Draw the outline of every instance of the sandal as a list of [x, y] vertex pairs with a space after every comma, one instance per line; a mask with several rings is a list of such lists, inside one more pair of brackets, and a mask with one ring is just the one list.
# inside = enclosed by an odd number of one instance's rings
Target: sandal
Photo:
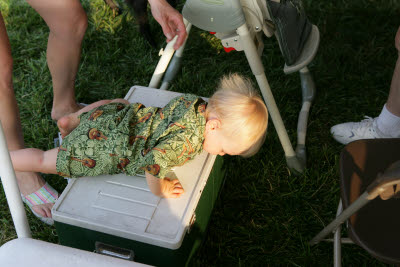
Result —
[[45, 185], [35, 192], [30, 194], [26, 196], [21, 195], [21, 197], [24, 203], [29, 207], [33, 214], [37, 217], [43, 222], [49, 225], [53, 225], [54, 223], [53, 219], [48, 217], [44, 217], [37, 213], [31, 208], [34, 206], [49, 203], [55, 203], [58, 198], [59, 195], [57, 191], [53, 188], [46, 182]]

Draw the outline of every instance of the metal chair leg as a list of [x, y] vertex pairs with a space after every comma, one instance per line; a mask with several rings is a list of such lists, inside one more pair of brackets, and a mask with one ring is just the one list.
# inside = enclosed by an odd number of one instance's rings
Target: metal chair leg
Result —
[[[341, 267], [341, 226], [340, 224], [334, 233], [334, 256], [334, 267]], [[340, 199], [339, 203], [336, 216], [338, 216], [342, 213], [343, 209], [342, 205], [342, 201]]]
[[368, 192], [364, 192], [361, 196], [356, 199], [353, 203], [342, 212], [327, 226], [319, 233], [309, 242], [310, 245], [314, 245], [320, 242], [324, 237], [333, 232], [345, 221], [353, 214], [368, 203], [370, 201]]

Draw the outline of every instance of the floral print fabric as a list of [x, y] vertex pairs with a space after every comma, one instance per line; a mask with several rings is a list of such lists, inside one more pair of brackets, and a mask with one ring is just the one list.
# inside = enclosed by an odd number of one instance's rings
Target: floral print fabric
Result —
[[206, 102], [197, 96], [189, 94], [185, 94], [171, 100], [164, 108], [146, 107], [139, 103], [127, 105], [120, 103], [112, 103], [101, 106], [93, 110], [80, 115], [80, 124], [64, 139], [57, 156], [57, 170], [59, 175], [70, 177], [95, 176], [105, 174], [113, 174], [124, 173], [128, 175], [142, 174], [146, 171], [159, 178], [164, 178], [172, 167], [182, 165], [189, 161], [202, 151], [202, 146], [204, 139]]

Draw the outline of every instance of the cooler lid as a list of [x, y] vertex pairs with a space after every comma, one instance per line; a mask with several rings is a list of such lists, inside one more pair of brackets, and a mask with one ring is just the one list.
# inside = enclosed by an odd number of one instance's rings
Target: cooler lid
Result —
[[[166, 199], [155, 196], [149, 191], [144, 175], [132, 176], [127, 176], [123, 174], [115, 175], [106, 175], [95, 177], [85, 177], [71, 180], [52, 209], [53, 217], [55, 221], [138, 241], [171, 249], [179, 249], [190, 223], [203, 189], [216, 157], [204, 152], [190, 162], [180, 167], [176, 167], [173, 171], [185, 190], [183, 196], [177, 199]], [[125, 98], [131, 102], [140, 102], [147, 106], [164, 106], [173, 98], [181, 94], [179, 93], [143, 87], [133, 86]]]

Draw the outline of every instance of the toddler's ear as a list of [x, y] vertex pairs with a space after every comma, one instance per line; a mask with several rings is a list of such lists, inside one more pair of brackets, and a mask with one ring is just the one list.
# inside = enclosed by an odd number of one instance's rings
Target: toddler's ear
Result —
[[219, 120], [215, 118], [211, 118], [213, 119], [209, 119], [206, 123], [206, 131], [213, 131], [219, 129], [221, 127], [221, 123], [220, 120]]

